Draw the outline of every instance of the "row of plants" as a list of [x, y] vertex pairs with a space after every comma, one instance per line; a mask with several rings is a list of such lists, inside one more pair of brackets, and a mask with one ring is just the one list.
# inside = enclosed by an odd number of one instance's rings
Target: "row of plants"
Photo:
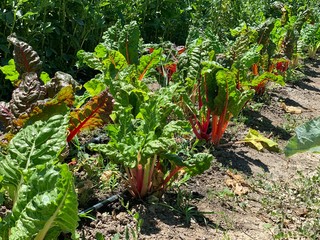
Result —
[[[219, 0], [211, 1], [207, 0], [193, 1], [181, 0], [177, 1], [167, 0], [159, 2], [155, 0], [141, 1], [122, 1], [106, 0], [92, 1], [66, 0], [56, 1], [48, 0], [39, 2], [34, 0], [5, 0], [0, 5], [0, 26], [2, 30], [0, 34], [0, 43], [1, 65], [7, 64], [10, 58], [10, 47], [7, 43], [6, 38], [13, 33], [32, 45], [44, 62], [44, 70], [51, 75], [58, 70], [64, 71], [80, 78], [87, 79], [86, 73], [79, 73], [74, 67], [76, 60], [76, 53], [81, 49], [91, 52], [99, 42], [103, 33], [120, 19], [122, 27], [132, 21], [136, 21], [139, 26], [141, 35], [146, 42], [158, 43], [164, 41], [170, 41], [180, 45], [185, 45], [190, 25], [201, 29], [210, 31], [224, 42], [231, 38], [229, 29], [233, 29], [244, 23], [251, 27], [259, 25], [271, 17], [278, 18], [283, 12], [285, 18], [291, 22], [291, 28], [299, 15], [308, 8], [313, 12], [313, 16], [309, 23], [318, 22], [319, 8], [317, 1], [308, 1], [304, 0], [294, 1], [253, 0], [239, 1], [230, 0], [226, 1]], [[305, 38], [302, 38], [304, 44], [315, 46], [313, 42], [315, 37], [310, 32], [315, 33], [317, 27], [306, 26]]]
[[[16, 87], [9, 102], [0, 102], [2, 129], [6, 134], [1, 137], [0, 172], [1, 190], [10, 196], [5, 205], [11, 206], [11, 212], [0, 221], [1, 239], [42, 239], [46, 238], [55, 239], [62, 232], [71, 232], [74, 239], [78, 220], [78, 206], [73, 177], [66, 162], [73, 141], [80, 131], [104, 126], [102, 133], [107, 135], [109, 139], [108, 143], [99, 144], [89, 143], [88, 148], [104, 157], [105, 161], [120, 165], [123, 169], [129, 192], [136, 198], [143, 198], [152, 195], [161, 196], [173, 182], [183, 175], [190, 177], [202, 173], [209, 168], [213, 157], [210, 153], [202, 152], [197, 148], [197, 142], [202, 141], [217, 146], [221, 141], [231, 119], [237, 116], [254, 96], [264, 94], [267, 82], [271, 81], [284, 85], [288, 68], [296, 65], [298, 50], [298, 37], [303, 28], [304, 23], [312, 19], [310, 10], [299, 11], [297, 16], [287, 16], [287, 12], [281, 10], [278, 18], [271, 17], [255, 28], [244, 23], [230, 31], [231, 37], [228, 42], [224, 42], [210, 30], [201, 31], [191, 27], [184, 47], [177, 47], [170, 42], [162, 42], [158, 44], [143, 44], [138, 22], [131, 22], [122, 27], [121, 20], [102, 34], [102, 41], [95, 48], [93, 52], [82, 50], [77, 53], [78, 60], [77, 67], [87, 66], [99, 72], [96, 76], [83, 85], [84, 90], [79, 93], [79, 85], [70, 74], [57, 71], [53, 77], [42, 71], [42, 63], [38, 54], [26, 43], [11, 35], [7, 38], [14, 47], [14, 59], [1, 69]], [[180, 143], [189, 142], [188, 147]]]

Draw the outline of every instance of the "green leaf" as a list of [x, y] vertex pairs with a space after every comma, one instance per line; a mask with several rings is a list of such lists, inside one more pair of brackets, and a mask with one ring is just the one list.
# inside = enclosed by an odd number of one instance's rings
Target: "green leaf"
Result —
[[133, 64], [137, 65], [139, 61], [138, 62], [139, 57], [138, 52], [139, 54], [138, 47], [139, 49], [140, 33], [139, 27], [137, 23], [137, 22], [134, 21], [129, 24], [124, 26], [123, 29], [120, 34], [118, 44], [118, 48], [120, 52], [126, 59], [128, 64]]
[[282, 76], [280, 75], [276, 75], [272, 73], [268, 72], [264, 72], [264, 73], [254, 78], [251, 83], [252, 86], [256, 86], [262, 82], [265, 81], [271, 81], [280, 84], [282, 86], [286, 85], [285, 84], [285, 82]]
[[77, 226], [78, 217], [77, 198], [75, 191], [73, 177], [66, 164], [61, 165], [57, 163], [62, 151], [66, 148], [66, 143], [68, 120], [68, 108], [64, 105], [59, 106], [51, 106], [44, 112], [31, 118], [28, 125], [19, 131], [10, 142], [8, 148], [8, 153], [6, 156], [0, 155], [0, 176], [2, 179], [1, 184], [8, 192], [13, 201], [12, 214], [5, 217], [2, 226], [2, 235], [7, 239], [57, 239], [61, 232], [71, 232], [75, 240], [75, 230]]
[[258, 131], [253, 129], [249, 129], [249, 132], [243, 141], [247, 143], [249, 143], [253, 145], [256, 149], [260, 151], [264, 148], [266, 148], [273, 151], [279, 151], [278, 144], [270, 139], [265, 137], [258, 132]]
[[48, 83], [51, 79], [48, 73], [43, 71], [42, 71], [40, 75], [40, 78], [44, 84]]
[[244, 67], [245, 68], [250, 68], [253, 64], [258, 62], [260, 58], [260, 51], [263, 47], [263, 45], [255, 45], [242, 55], [239, 61], [240, 66]]
[[[68, 121], [68, 109], [64, 106], [58, 107], [54, 106], [51, 108], [55, 114], [51, 117], [49, 113], [53, 112], [49, 110], [42, 115], [36, 117], [37, 121], [27, 127], [21, 131], [19, 131], [11, 141], [8, 147], [8, 151], [11, 159], [13, 159], [20, 168], [25, 169], [31, 168], [37, 165], [56, 160], [61, 152], [66, 146], [66, 141]], [[30, 123], [34, 120], [30, 119]]]
[[164, 59], [162, 55], [162, 50], [160, 47], [159, 49], [155, 49], [152, 53], [153, 54], [144, 55], [139, 59], [140, 63], [139, 61], [138, 69], [139, 79], [140, 81], [144, 79], [147, 75], [149, 70], [154, 68], [162, 61], [164, 61]]
[[209, 63], [205, 63], [205, 66], [202, 72], [204, 74], [207, 86], [208, 98], [208, 107], [213, 111], [215, 115], [219, 115], [223, 112], [225, 107], [227, 107], [227, 114], [231, 114], [233, 116], [237, 116], [243, 108], [246, 103], [254, 96], [254, 90], [241, 91], [236, 88], [236, 77], [234, 73], [226, 69], [223, 69], [217, 65], [213, 65]]
[[107, 88], [106, 84], [97, 79], [94, 78], [84, 84], [84, 87], [87, 91], [92, 97], [97, 95], [101, 93], [101, 92]]
[[[203, 98], [204, 102], [207, 102], [207, 105], [209, 109], [221, 112], [224, 105], [221, 106], [221, 109], [218, 110], [216, 106], [216, 97], [217, 99], [219, 94], [220, 96], [224, 94], [224, 99], [225, 101], [225, 90], [223, 94], [221, 90], [221, 86], [218, 84], [216, 76], [217, 72], [224, 68], [218, 64], [219, 63], [208, 61], [202, 63], [203, 67], [201, 74], [205, 77], [204, 78], [205, 82], [203, 82], [204, 85], [201, 90], [202, 92], [198, 94]], [[222, 86], [222, 91], [224, 88], [224, 86]], [[207, 96], [207, 99], [204, 98]]]
[[165, 157], [176, 164], [174, 165], [180, 166], [184, 166], [185, 168], [186, 166], [185, 171], [191, 175], [189, 176], [194, 176], [202, 173], [208, 169], [209, 169], [214, 158], [211, 154], [205, 153], [197, 153], [186, 159], [184, 159], [174, 154], [165, 154], [164, 157]]
[[296, 135], [290, 139], [287, 145], [284, 150], [285, 155], [289, 157], [297, 153], [308, 152], [319, 153], [320, 151], [320, 118], [316, 118], [296, 128], [295, 133], [296, 131]]
[[71, 232], [75, 239], [75, 230], [78, 224], [77, 197], [73, 184], [73, 177], [66, 164], [63, 165], [53, 166], [48, 165], [40, 171], [34, 171], [30, 178], [29, 185], [24, 185], [21, 189], [17, 203], [13, 209], [13, 216], [11, 220], [14, 220], [15, 224], [11, 229], [10, 239], [43, 239], [49, 236], [53, 239], [57, 239], [61, 231], [62, 232]]
[[19, 79], [19, 73], [20, 72], [16, 71], [15, 63], [13, 59], [10, 59], [8, 63], [9, 64], [2, 67], [0, 67], [0, 69], [3, 73], [5, 75], [5, 79], [6, 79], [10, 80], [13, 85], [17, 85], [16, 84]]

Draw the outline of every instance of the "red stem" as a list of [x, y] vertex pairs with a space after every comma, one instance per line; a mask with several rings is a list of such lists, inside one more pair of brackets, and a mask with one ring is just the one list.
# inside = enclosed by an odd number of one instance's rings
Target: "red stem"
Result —
[[135, 170], [136, 170], [136, 184], [137, 190], [139, 194], [140, 195], [141, 195], [141, 191], [143, 186], [143, 180], [144, 170], [142, 165], [140, 164], [138, 164]]
[[183, 168], [185, 167], [180, 166], [176, 166], [164, 180], [161, 187], [162, 189], [166, 189], [167, 185], [166, 187], [167, 184], [173, 176], [177, 173]]

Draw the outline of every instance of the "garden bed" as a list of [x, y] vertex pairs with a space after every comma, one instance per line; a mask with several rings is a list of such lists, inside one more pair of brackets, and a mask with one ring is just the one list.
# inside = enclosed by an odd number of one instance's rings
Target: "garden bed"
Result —
[[[209, 170], [164, 194], [163, 198], [158, 200], [132, 201], [128, 196], [124, 198], [122, 203], [116, 201], [98, 210], [90, 213], [96, 220], [82, 220], [78, 232], [85, 239], [94, 239], [98, 232], [107, 239], [115, 238], [120, 235], [122, 240], [129, 233], [129, 239], [193, 239], [268, 239], [279, 237], [290, 238], [309, 239], [313, 238], [319, 234], [319, 209], [318, 192], [320, 176], [319, 169], [319, 159], [317, 155], [305, 153], [286, 158], [282, 152], [258, 151], [247, 145], [236, 142], [245, 138], [249, 128], [258, 130], [278, 143], [282, 150], [296, 127], [307, 120], [320, 116], [320, 61], [309, 61], [304, 70], [306, 77], [283, 87], [275, 86], [269, 96], [259, 102], [252, 102], [236, 120], [232, 122], [228, 129], [226, 137], [228, 144], [221, 143], [220, 147], [210, 150], [216, 159]], [[309, 203], [300, 200], [312, 193], [302, 192], [310, 187], [316, 191]], [[107, 196], [98, 191], [97, 200]], [[296, 107], [297, 112], [290, 110], [289, 106]], [[311, 175], [315, 175], [314, 180], [309, 179]]]

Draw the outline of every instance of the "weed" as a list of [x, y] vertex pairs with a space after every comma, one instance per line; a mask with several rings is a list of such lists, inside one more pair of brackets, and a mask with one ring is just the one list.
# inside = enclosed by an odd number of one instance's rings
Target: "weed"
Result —
[[216, 214], [213, 212], [202, 212], [197, 209], [191, 202], [193, 198], [191, 193], [180, 189], [179, 187], [176, 194], [176, 200], [175, 198], [174, 204], [163, 203], [159, 203], [160, 205], [165, 207], [169, 209], [171, 211], [178, 214], [179, 215], [184, 218], [186, 224], [188, 225], [193, 221], [201, 220], [207, 223], [207, 221], [205, 217], [204, 218], [204, 214]]
[[274, 239], [286, 239], [290, 238], [305, 239], [317, 239], [320, 233], [320, 223], [319, 219], [320, 209], [320, 194], [318, 190], [320, 186], [320, 168], [317, 168], [312, 175], [305, 175], [298, 171], [298, 178], [295, 180], [288, 183], [279, 182], [271, 184], [272, 188], [271, 189], [269, 184], [265, 184], [264, 190], [266, 190], [266, 195], [261, 201], [263, 210], [269, 217], [274, 224], [268, 225], [268, 229], [272, 232]]
[[284, 116], [285, 120], [283, 124], [282, 128], [289, 133], [293, 134], [295, 132], [295, 128], [302, 124], [303, 123], [303, 119], [300, 115], [296, 115], [288, 113], [284, 114]]

